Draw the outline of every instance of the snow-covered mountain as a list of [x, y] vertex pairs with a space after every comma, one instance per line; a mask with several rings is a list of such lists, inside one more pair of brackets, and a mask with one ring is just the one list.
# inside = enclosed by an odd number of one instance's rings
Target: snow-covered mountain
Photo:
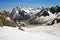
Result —
[[35, 23], [33, 22], [41, 24], [42, 23], [50, 24], [54, 24], [54, 20], [56, 23], [56, 20], [60, 22], [59, 20], [60, 20], [59, 16], [60, 18], [60, 12], [59, 14], [60, 10], [59, 12], [60, 8], [59, 6], [55, 6], [57, 7], [44, 8], [45, 7], [35, 8], [31, 7], [33, 8], [29, 7], [19, 7], [13, 8], [11, 13], [10, 16], [12, 20], [19, 21], [23, 20], [23, 21], [27, 20], [31, 20], [28, 22], [32, 23], [30, 22]]
[[10, 14], [12, 19], [21, 19], [19, 20], [23, 19], [21, 20], [25, 19], [28, 19], [34, 15], [34, 14], [38, 13], [41, 9], [37, 9], [36, 7], [36, 9], [28, 7], [17, 7], [12, 9], [12, 13]]
[[[44, 8], [42, 10], [34, 15], [34, 17], [32, 17], [30, 20], [29, 23], [32, 23], [32, 24], [44, 24], [44, 23], [49, 25], [49, 24], [54, 24], [54, 23], [57, 23], [60, 22], [59, 20], [60, 20], [60, 11], [59, 10], [60, 10], [60, 7], [56, 6], [56, 7], [51, 7], [51, 8]], [[56, 8], [57, 7], [57, 8]]]
[[[59, 22], [60, 22], [60, 7], [59, 6], [56, 6], [56, 7], [51, 7], [51, 8], [31, 8], [31, 7], [17, 7], [12, 9], [12, 11], [11, 14], [7, 14], [7, 15], [4, 14], [4, 15], [2, 16], [2, 14], [0, 13], [1, 15], [0, 15], [0, 40], [60, 40], [60, 23]], [[19, 29], [17, 29], [18, 27], [16, 27], [18, 25], [20, 27]], [[31, 24], [35, 24], [35, 25], [29, 25], [30, 22]], [[2, 28], [1, 24], [4, 24]], [[20, 28], [22, 28], [24, 31], [22, 31]], [[27, 21], [27, 23], [24, 23], [25, 21]], [[51, 24], [54, 24], [54, 25], [51, 25]], [[12, 18], [10, 19], [10, 17]], [[17, 23], [16, 21], [18, 21]], [[38, 26], [37, 24], [39, 24]], [[46, 25], [47, 23], [48, 25]], [[14, 28], [13, 26], [15, 26]], [[24, 28], [23, 26], [25, 26]], [[16, 23], [14, 24], [14, 23]], [[24, 25], [24, 24], [26, 24]], [[11, 20], [12, 19], [12, 20]], [[22, 20], [23, 20], [23, 21]], [[19, 21], [20, 21], [20, 22]], [[16, 24], [16, 25], [15, 25]], [[49, 24], [50, 24], [50, 25]], [[20, 29], [20, 30], [19, 29]]]

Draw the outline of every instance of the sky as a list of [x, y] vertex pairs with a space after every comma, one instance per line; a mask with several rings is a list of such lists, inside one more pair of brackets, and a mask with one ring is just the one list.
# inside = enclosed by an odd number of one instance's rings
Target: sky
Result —
[[26, 6], [35, 7], [48, 6], [53, 6], [60, 5], [60, 0], [0, 0], [0, 11], [5, 10], [9, 10], [7, 11], [11, 10], [11, 9], [16, 7], [17, 6]]

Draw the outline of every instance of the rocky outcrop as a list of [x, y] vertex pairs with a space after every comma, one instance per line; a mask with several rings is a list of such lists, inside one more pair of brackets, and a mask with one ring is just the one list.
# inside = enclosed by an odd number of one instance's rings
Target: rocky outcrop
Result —
[[20, 24], [19, 26], [15, 21], [11, 20], [11, 19], [8, 15], [4, 13], [0, 13], [0, 26], [8, 26], [13, 27], [17, 27], [21, 30], [23, 30], [21, 27], [21, 25], [24, 26], [24, 25]]
[[[51, 25], [57, 23], [59, 23], [60, 21], [59, 22], [60, 18], [60, 13], [58, 12], [57, 14], [56, 10], [53, 14], [50, 10], [49, 8], [49, 10], [45, 9], [42, 9], [41, 11], [36, 14], [35, 13], [35, 17], [30, 19], [29, 22], [31, 24], [44, 24]], [[52, 11], [54, 11], [53, 9]]]
[[10, 16], [13, 20], [18, 21], [23, 20], [27, 20], [31, 17], [29, 15], [25, 15], [25, 13], [28, 13], [18, 7], [15, 8], [13, 8], [11, 14], [10, 15], [12, 16]]

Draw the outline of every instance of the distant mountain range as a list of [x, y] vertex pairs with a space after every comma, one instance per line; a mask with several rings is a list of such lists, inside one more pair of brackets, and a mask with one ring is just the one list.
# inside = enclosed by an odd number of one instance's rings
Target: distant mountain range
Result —
[[9, 15], [13, 18], [11, 19], [19, 20], [23, 19], [21, 20], [26, 20], [30, 19], [31, 16], [39, 12], [41, 9], [35, 8], [36, 9], [32, 8], [28, 7], [30, 8], [24, 7], [15, 7], [17, 8], [13, 8], [11, 14]]
[[[41, 8], [36, 8], [24, 7], [19, 7], [13, 8], [11, 13], [7, 12], [7, 13], [11, 18], [12, 20], [17, 21], [23, 21], [21, 20], [25, 21], [23, 20], [29, 20], [30, 23], [34, 23], [35, 22], [41, 24], [39, 23], [47, 23], [45, 22], [50, 23], [55, 21], [53, 20], [56, 20], [60, 22], [59, 19], [60, 21], [60, 8], [57, 4], [57, 6], [48, 8], [40, 7]], [[53, 18], [50, 18], [51, 17]], [[49, 18], [51, 19], [48, 19]], [[43, 21], [44, 22], [42, 22], [42, 21]], [[50, 22], [47, 22], [48, 21]]]

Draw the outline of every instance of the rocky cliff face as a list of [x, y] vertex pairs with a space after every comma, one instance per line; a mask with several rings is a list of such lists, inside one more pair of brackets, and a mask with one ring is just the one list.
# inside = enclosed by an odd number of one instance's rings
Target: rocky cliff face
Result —
[[31, 17], [28, 15], [26, 15], [27, 13], [25, 10], [21, 9], [18, 7], [17, 8], [13, 8], [12, 11], [11, 15], [10, 13], [12, 19], [15, 20], [19, 21], [20, 20], [27, 20]]
[[20, 27], [23, 26], [24, 26], [24, 25], [20, 23], [20, 25], [15, 22], [16, 21], [11, 20], [11, 18], [5, 13], [0, 13], [0, 26], [8, 26], [13, 27], [17, 27], [22, 30], [24, 30]]

